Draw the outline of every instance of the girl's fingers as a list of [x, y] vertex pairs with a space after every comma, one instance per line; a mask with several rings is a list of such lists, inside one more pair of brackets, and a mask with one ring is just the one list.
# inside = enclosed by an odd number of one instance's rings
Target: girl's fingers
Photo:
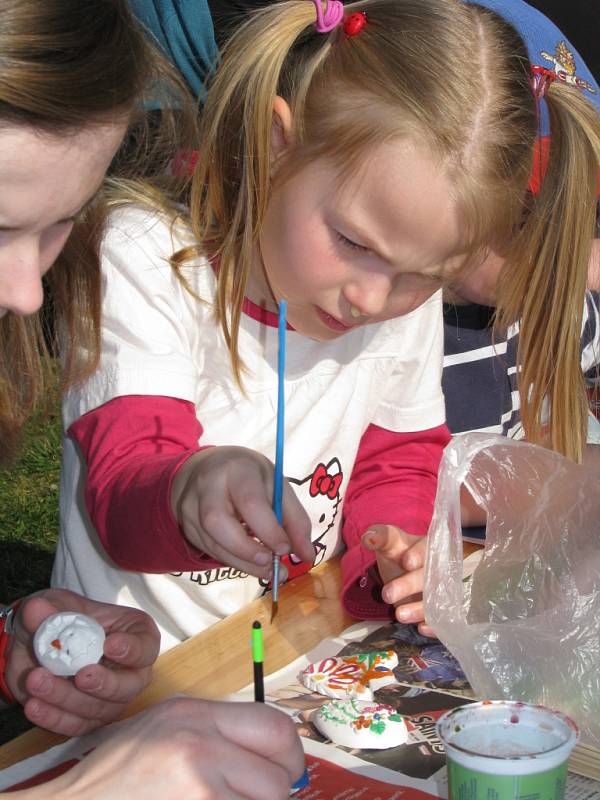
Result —
[[242, 518], [255, 537], [259, 539], [270, 552], [282, 556], [293, 552], [304, 560], [311, 562], [314, 558], [314, 551], [310, 542], [311, 523], [307, 514], [288, 482], [284, 479], [282, 489], [282, 517], [283, 527], [278, 522], [272, 507], [273, 475], [271, 470], [266, 470], [259, 475], [258, 471], [254, 476], [252, 482], [247, 481], [231, 489], [231, 499], [237, 515]]
[[243, 520], [254, 536], [272, 553], [282, 556], [293, 552], [303, 560], [311, 562], [314, 560], [314, 551], [310, 541], [311, 524], [307, 514], [287, 480], [283, 479], [282, 492], [282, 520], [283, 526], [279, 524], [273, 509], [273, 491], [274, 475], [272, 466], [266, 459], [264, 463], [252, 465], [256, 468], [246, 470], [241, 480], [231, 480], [229, 487], [229, 498], [236, 516]]
[[[198, 507], [194, 501], [189, 510], [184, 503], [182, 507], [182, 526], [189, 541], [196, 547], [214, 558], [240, 569], [247, 566], [253, 575], [262, 576], [273, 555], [259, 542], [253, 538], [237, 518], [228, 498], [216, 491]], [[276, 521], [268, 506], [267, 510], [273, 522], [276, 526]], [[229, 555], [235, 556], [236, 564], [230, 562]], [[265, 496], [263, 487], [262, 493], [263, 501]]]
[[401, 566], [408, 571], [413, 571], [424, 567], [426, 558], [427, 546], [427, 537], [419, 537], [419, 540], [410, 546], [401, 559]]
[[289, 539], [291, 552], [305, 562], [312, 563], [315, 557], [315, 551], [311, 539], [312, 526], [309, 516], [297, 497], [293, 489], [288, 482], [284, 480], [283, 493], [283, 523]]
[[402, 602], [413, 595], [421, 595], [423, 591], [424, 569], [421, 569], [406, 573], [400, 577], [394, 579], [385, 585], [382, 591], [382, 596], [385, 602], [392, 604], [397, 604]]
[[288, 483], [284, 480], [282, 500], [282, 514], [285, 527], [279, 524], [272, 507], [273, 473], [268, 461], [258, 462], [245, 453], [234, 462], [222, 479], [215, 478], [211, 485], [211, 491], [193, 492], [179, 500], [179, 518], [187, 539], [193, 545], [213, 558], [262, 579], [270, 577], [273, 555], [285, 556], [293, 552], [303, 560], [312, 563], [315, 552], [310, 541], [310, 522], [308, 516]]
[[424, 621], [424, 616], [423, 601], [418, 601], [416, 602], [402, 604], [395, 609], [395, 616], [397, 620], [403, 623], [420, 623]]
[[406, 552], [416, 544], [421, 542], [423, 537], [415, 536], [406, 533], [392, 526], [384, 525], [378, 525], [373, 527], [362, 536], [362, 544], [365, 548], [376, 552], [380, 555], [399, 565]]
[[[187, 473], [184, 466], [180, 472], [180, 481], [184, 488], [174, 492], [176, 514], [189, 541], [196, 547], [213, 557], [262, 578], [274, 554], [284, 556], [293, 552], [303, 560], [313, 563], [314, 551], [310, 541], [310, 521], [289, 483], [284, 480], [282, 490], [282, 511], [283, 525], [279, 524], [272, 507], [274, 478], [273, 465], [265, 458], [244, 448], [224, 448], [214, 449], [200, 460], [193, 461]], [[227, 553], [235, 555], [235, 564], [223, 555]]]
[[236, 569], [264, 580], [269, 580], [272, 572], [273, 553], [249, 536], [247, 530], [234, 519], [235, 523], [239, 528], [243, 537], [253, 543], [251, 553], [261, 552], [265, 554], [265, 558], [261, 560], [260, 564], [240, 558], [237, 553], [223, 546], [222, 540], [216, 540], [209, 532], [204, 530], [197, 525], [183, 525], [185, 536], [194, 546], [211, 556], [213, 559]]
[[[264, 577], [264, 568], [271, 564], [273, 553], [283, 556], [293, 552], [304, 560], [311, 562], [314, 558], [314, 551], [310, 539], [310, 522], [308, 516], [289, 485], [285, 482], [283, 488], [282, 506], [285, 529], [278, 523], [269, 498], [273, 486], [265, 484], [265, 478], [255, 473], [246, 474], [243, 482], [231, 489], [229, 498], [217, 495], [203, 502], [199, 512], [198, 525], [216, 545], [236, 557], [238, 566], [243, 561], [251, 574]], [[238, 518], [243, 519], [246, 527], [240, 523]], [[210, 553], [216, 555], [213, 545]]]
[[386, 526], [378, 526], [378, 527], [368, 531], [362, 537], [362, 545], [367, 549], [375, 552], [379, 555], [398, 563], [406, 550], [407, 545]]
[[418, 625], [418, 631], [421, 635], [433, 638], [437, 638], [437, 636], [431, 627], [430, 627], [425, 623], [427, 622], [423, 622]]

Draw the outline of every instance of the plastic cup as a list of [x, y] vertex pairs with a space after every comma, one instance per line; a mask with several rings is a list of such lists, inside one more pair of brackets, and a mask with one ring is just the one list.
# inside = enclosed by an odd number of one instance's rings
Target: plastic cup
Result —
[[575, 723], [564, 714], [541, 706], [515, 701], [484, 701], [456, 708], [443, 715], [437, 722], [437, 732], [445, 747], [447, 758], [449, 800], [564, 800], [568, 758], [579, 737], [579, 731]]

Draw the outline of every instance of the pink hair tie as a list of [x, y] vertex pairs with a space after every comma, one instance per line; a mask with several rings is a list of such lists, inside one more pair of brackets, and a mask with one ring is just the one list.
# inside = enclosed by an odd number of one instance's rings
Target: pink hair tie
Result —
[[537, 100], [538, 100], [544, 96], [549, 85], [555, 81], [558, 77], [556, 72], [543, 67], [542, 66], [532, 65], [531, 67], [532, 79], [532, 87], [533, 93]]
[[315, 26], [318, 33], [328, 33], [338, 26], [344, 17], [344, 8], [343, 3], [339, 0], [326, 0], [325, 12], [323, 12], [321, 0], [313, 0], [316, 8], [317, 19]]

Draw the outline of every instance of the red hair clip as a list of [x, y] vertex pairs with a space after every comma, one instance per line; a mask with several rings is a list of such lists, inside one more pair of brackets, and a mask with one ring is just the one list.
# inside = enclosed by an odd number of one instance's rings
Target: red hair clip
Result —
[[557, 73], [544, 67], [536, 65], [531, 65], [532, 81], [532, 87], [534, 95], [537, 99], [544, 97], [546, 91], [549, 85], [555, 81], [558, 77]]
[[349, 37], [355, 36], [360, 33], [366, 24], [366, 16], [364, 12], [354, 12], [345, 19], [343, 27], [344, 33]]

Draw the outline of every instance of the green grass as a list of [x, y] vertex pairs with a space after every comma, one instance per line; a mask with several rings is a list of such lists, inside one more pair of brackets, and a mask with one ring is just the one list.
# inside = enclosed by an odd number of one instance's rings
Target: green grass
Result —
[[14, 464], [0, 472], [0, 558], [2, 565], [0, 581], [0, 600], [8, 602], [49, 585], [50, 575], [58, 531], [58, 499], [61, 435], [60, 411], [53, 402], [50, 412], [46, 415], [38, 412], [26, 425], [19, 457]]
[[[60, 410], [56, 390], [52, 389], [49, 412], [35, 414], [27, 423], [17, 461], [11, 466], [0, 471], [0, 602], [4, 604], [49, 586], [58, 530], [58, 498], [60, 463], [61, 433]], [[0, 744], [8, 741], [31, 727], [19, 707], [0, 712]]]

